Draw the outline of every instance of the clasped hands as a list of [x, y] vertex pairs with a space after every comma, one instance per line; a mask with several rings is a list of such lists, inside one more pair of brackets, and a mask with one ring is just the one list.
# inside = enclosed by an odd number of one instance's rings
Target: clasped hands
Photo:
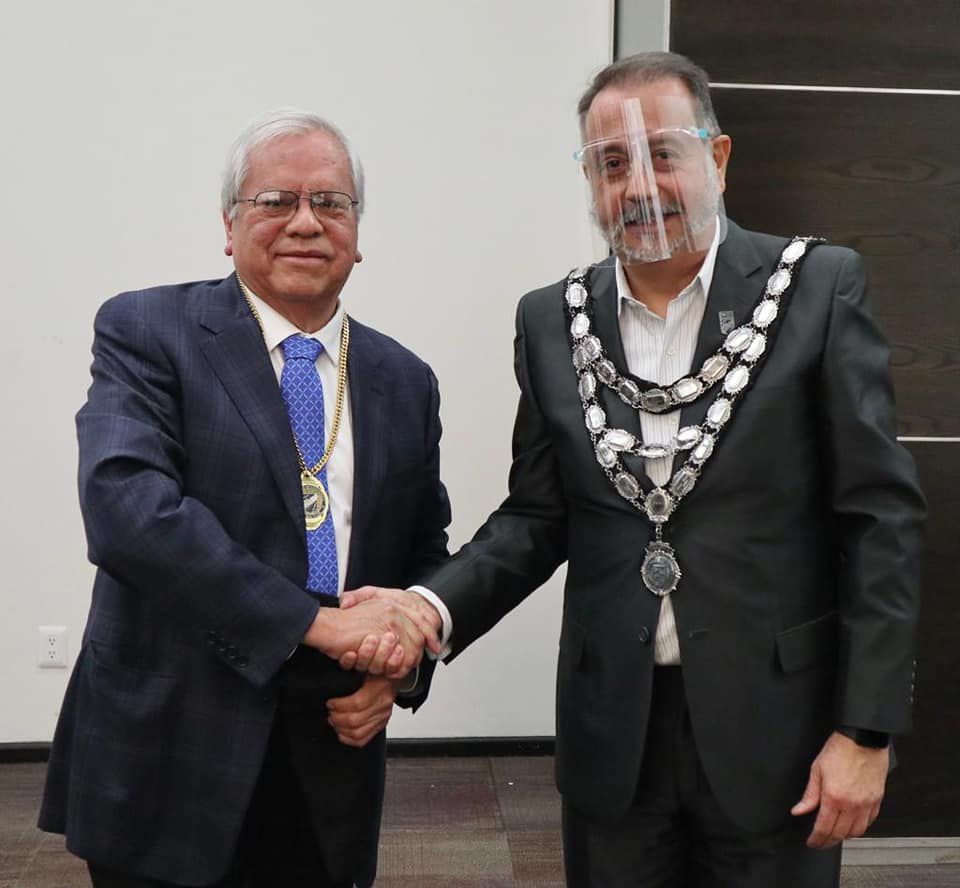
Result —
[[436, 609], [415, 592], [367, 586], [341, 595], [340, 608], [321, 608], [304, 638], [304, 642], [337, 660], [343, 668], [365, 671], [366, 676], [361, 689], [346, 697], [327, 700], [328, 722], [343, 744], [355, 747], [363, 747], [385, 727], [390, 717], [397, 691], [405, 683], [401, 680], [420, 663], [425, 647], [436, 654], [440, 652], [440, 630], [442, 621]]
[[436, 609], [418, 594], [403, 590], [367, 586], [342, 594], [339, 608], [321, 608], [303, 641], [337, 660], [344, 669], [354, 669], [390, 679], [401, 679], [419, 664], [425, 648], [438, 655], [441, 649], [440, 638], [442, 621]]

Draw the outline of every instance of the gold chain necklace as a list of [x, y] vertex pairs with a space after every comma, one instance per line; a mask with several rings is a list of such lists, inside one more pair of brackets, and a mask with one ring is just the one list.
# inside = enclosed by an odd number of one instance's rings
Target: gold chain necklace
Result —
[[[341, 421], [346, 388], [350, 332], [348, 316], [344, 312], [340, 338], [335, 409], [330, 438], [320, 460], [312, 467], [307, 467], [302, 451], [294, 433], [293, 438], [299, 465], [301, 470], [301, 483], [306, 526], [307, 530], [315, 530], [323, 524], [329, 513], [329, 495], [318, 477], [328, 461], [337, 442]], [[238, 276], [238, 282], [246, 302], [263, 335], [264, 329], [262, 320], [245, 283]]]

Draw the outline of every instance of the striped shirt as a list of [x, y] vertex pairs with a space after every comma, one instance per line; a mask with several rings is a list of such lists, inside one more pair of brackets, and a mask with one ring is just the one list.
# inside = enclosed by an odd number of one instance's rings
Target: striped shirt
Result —
[[[690, 372], [705, 306], [715, 267], [719, 237], [715, 234], [714, 240], [697, 275], [691, 283], [668, 303], [666, 318], [662, 318], [648, 309], [642, 302], [642, 294], [634, 295], [629, 287], [620, 259], [616, 261], [619, 327], [628, 369], [632, 374], [648, 381], [665, 384], [671, 383]], [[671, 599], [669, 594], [663, 600], [655, 637], [654, 661], [660, 665], [674, 665], [680, 663], [680, 651]], [[663, 414], [640, 413], [641, 431], [645, 442], [669, 442], [679, 429], [680, 411], [674, 410]], [[672, 457], [645, 460], [647, 474], [656, 484], [663, 485], [669, 481]]]

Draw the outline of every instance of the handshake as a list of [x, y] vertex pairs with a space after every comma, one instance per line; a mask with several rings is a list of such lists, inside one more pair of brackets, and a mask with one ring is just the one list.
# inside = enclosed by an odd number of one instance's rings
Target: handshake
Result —
[[438, 655], [441, 650], [442, 621], [437, 609], [418, 593], [403, 590], [366, 586], [341, 595], [340, 609], [322, 607], [304, 637], [304, 643], [319, 650], [339, 662], [342, 668], [359, 670], [393, 679], [402, 678], [419, 664], [425, 648]]

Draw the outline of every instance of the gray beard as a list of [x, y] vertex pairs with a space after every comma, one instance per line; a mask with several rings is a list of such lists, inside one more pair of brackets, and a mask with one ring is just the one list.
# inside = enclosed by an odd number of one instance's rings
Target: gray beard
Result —
[[696, 252], [701, 248], [697, 244], [698, 236], [709, 230], [717, 216], [721, 206], [721, 193], [717, 183], [713, 183], [700, 208], [694, 214], [684, 213], [684, 231], [680, 235], [660, 241], [644, 237], [641, 242], [629, 241], [626, 236], [626, 226], [622, 217], [606, 227], [600, 223], [595, 204], [591, 205], [591, 217], [613, 253], [627, 264], [637, 263], [642, 264], [664, 261], [675, 255]]

